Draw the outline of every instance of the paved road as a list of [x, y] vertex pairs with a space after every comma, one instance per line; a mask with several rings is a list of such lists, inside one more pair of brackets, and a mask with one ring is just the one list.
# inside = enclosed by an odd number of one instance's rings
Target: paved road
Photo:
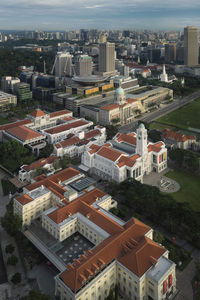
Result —
[[147, 113], [139, 118], [138, 118], [133, 122], [131, 123], [120, 127], [120, 132], [127, 132], [131, 130], [133, 131], [137, 128], [138, 120], [143, 121], [147, 123], [149, 123], [173, 111], [191, 102], [200, 97], [200, 91], [197, 91], [186, 97], [175, 100], [171, 103], [167, 105], [161, 105], [161, 107], [157, 109], [157, 110], [150, 113]]

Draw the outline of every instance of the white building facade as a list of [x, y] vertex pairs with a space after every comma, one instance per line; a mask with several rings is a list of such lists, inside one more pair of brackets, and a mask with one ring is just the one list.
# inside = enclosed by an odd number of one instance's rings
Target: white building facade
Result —
[[[118, 133], [114, 138], [112, 143], [107, 143], [102, 146], [92, 145], [83, 154], [81, 160], [82, 165], [86, 167], [90, 172], [95, 174], [104, 179], [113, 180], [120, 183], [128, 178], [133, 178], [142, 182], [144, 175], [149, 175], [153, 171], [158, 173], [167, 168], [167, 150], [163, 142], [153, 143], [148, 142], [147, 131], [142, 123], [138, 128], [137, 133], [123, 134]], [[133, 151], [131, 155], [126, 152], [126, 147]], [[117, 146], [117, 150], [112, 146]], [[118, 150], [120, 147], [122, 150]]]

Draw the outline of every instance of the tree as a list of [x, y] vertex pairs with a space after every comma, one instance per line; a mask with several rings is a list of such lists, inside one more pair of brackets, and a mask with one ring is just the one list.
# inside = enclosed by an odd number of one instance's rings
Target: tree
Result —
[[53, 152], [54, 149], [52, 144], [47, 144], [42, 150], [41, 148], [40, 154], [40, 158], [46, 158], [50, 156]]
[[15, 248], [12, 244], [8, 244], [5, 248], [6, 253], [10, 253], [11, 254], [14, 252]]
[[29, 296], [24, 297], [23, 300], [37, 300], [35, 299], [40, 300], [49, 300], [51, 299], [50, 296], [44, 294], [37, 290], [31, 290], [28, 295]]
[[106, 128], [107, 137], [109, 140], [113, 138], [118, 132], [119, 126], [115, 125], [107, 125]]
[[21, 231], [22, 225], [22, 219], [18, 215], [13, 213], [13, 200], [11, 200], [9, 204], [7, 206], [7, 210], [4, 216], [4, 217], [1, 218], [1, 222], [2, 226], [7, 232], [9, 234], [12, 236], [15, 236], [20, 229]]
[[13, 275], [11, 280], [15, 285], [21, 282], [21, 273], [18, 272]]
[[9, 257], [7, 261], [7, 265], [10, 265], [15, 266], [18, 262], [18, 258], [14, 255], [13, 255]]
[[47, 174], [48, 173], [47, 169], [43, 168], [37, 168], [34, 172], [33, 177], [39, 176], [43, 174]]
[[164, 240], [165, 242], [165, 238], [159, 231], [155, 230], [154, 230], [153, 235], [153, 240], [158, 243], [163, 244]]

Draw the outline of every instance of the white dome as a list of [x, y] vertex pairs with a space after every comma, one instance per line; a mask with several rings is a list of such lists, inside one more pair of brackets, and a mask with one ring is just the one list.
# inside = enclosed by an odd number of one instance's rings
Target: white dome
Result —
[[124, 95], [124, 89], [120, 87], [118, 88], [117, 88], [115, 92], [117, 96], [118, 95]]

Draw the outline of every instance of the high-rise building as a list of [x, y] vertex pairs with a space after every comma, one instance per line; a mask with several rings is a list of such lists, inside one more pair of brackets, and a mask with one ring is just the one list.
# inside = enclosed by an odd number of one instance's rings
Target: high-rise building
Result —
[[75, 72], [77, 76], [91, 76], [92, 72], [93, 62], [91, 57], [87, 55], [80, 55], [76, 57], [75, 64]]
[[198, 28], [191, 26], [187, 26], [189, 27], [184, 28], [184, 64], [191, 67], [191, 66], [195, 66], [198, 65], [199, 49], [199, 41]]
[[174, 43], [168, 43], [170, 44], [166, 44], [165, 47], [165, 61], [169, 63], [172, 62], [176, 61], [176, 44]]
[[105, 34], [101, 34], [100, 37], [100, 43], [106, 43], [107, 41], [107, 36]]
[[55, 60], [55, 64], [54, 62], [55, 68], [55, 76], [60, 77], [60, 78], [65, 76], [71, 76], [72, 74], [72, 58], [71, 54], [66, 52], [67, 53], [59, 52], [61, 53], [57, 53]]
[[2, 91], [6, 92], [7, 93], [13, 93], [15, 84], [19, 83], [20, 81], [20, 79], [16, 77], [7, 76], [3, 76], [1, 80], [1, 87]]
[[99, 72], [104, 73], [114, 73], [115, 71], [115, 45], [116, 44], [107, 42], [108, 43], [101, 43], [99, 46]]

